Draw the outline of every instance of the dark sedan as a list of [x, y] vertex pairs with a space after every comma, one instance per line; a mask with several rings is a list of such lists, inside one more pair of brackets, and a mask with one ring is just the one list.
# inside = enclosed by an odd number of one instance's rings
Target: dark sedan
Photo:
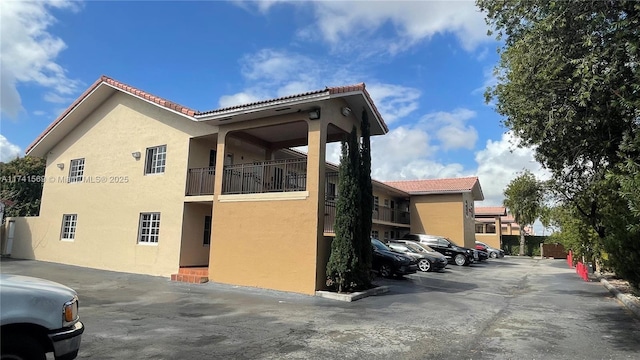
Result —
[[438, 271], [444, 269], [449, 261], [441, 254], [435, 251], [429, 252], [418, 244], [407, 241], [408, 242], [392, 241], [387, 244], [392, 249], [401, 252], [415, 259], [418, 263], [418, 269], [423, 272]]
[[393, 275], [400, 276], [414, 273], [418, 270], [417, 261], [405, 255], [393, 251], [383, 243], [377, 239], [371, 239], [372, 249], [373, 247], [372, 268], [373, 270], [378, 272], [379, 275], [385, 277], [389, 277]]

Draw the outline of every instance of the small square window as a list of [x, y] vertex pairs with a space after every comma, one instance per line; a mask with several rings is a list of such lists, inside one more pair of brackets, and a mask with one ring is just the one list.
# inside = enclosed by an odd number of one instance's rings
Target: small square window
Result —
[[82, 158], [81, 159], [77, 159], [71, 160], [71, 164], [70, 165], [68, 181], [69, 183], [82, 182], [83, 178], [84, 170], [85, 160], [86, 159]]
[[74, 240], [76, 231], [77, 219], [77, 214], [64, 214], [62, 223], [61, 240]]
[[166, 158], [166, 145], [162, 145], [154, 147], [148, 148], [147, 147], [146, 154], [145, 174], [156, 174], [165, 172]]
[[157, 244], [159, 239], [160, 217], [160, 213], [141, 213], [140, 215], [139, 230], [138, 243], [151, 244]]

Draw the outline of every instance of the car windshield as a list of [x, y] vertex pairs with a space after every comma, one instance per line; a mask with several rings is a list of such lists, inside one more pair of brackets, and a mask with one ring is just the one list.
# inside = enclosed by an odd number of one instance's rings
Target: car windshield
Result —
[[390, 249], [378, 239], [371, 239], [372, 247], [373, 245], [376, 249], [386, 251], [390, 251]]
[[421, 244], [416, 244], [416, 246], [417, 246], [424, 249], [428, 252], [436, 252], [435, 250], [428, 245], [423, 243], [419, 243]]
[[452, 240], [448, 238], [442, 238], [445, 239], [451, 243], [451, 245], [453, 245], [459, 247], [461, 246], [459, 245]]
[[419, 253], [423, 253], [428, 251], [424, 248], [418, 245], [408, 243], [404, 245], [413, 252]]

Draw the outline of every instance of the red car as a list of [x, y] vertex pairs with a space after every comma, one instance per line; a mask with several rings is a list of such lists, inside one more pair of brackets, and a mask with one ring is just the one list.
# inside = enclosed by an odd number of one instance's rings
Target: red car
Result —
[[487, 244], [477, 241], [475, 243], [475, 248], [480, 251], [486, 252], [492, 258], [500, 258], [504, 257], [504, 252], [503, 250], [490, 247]]

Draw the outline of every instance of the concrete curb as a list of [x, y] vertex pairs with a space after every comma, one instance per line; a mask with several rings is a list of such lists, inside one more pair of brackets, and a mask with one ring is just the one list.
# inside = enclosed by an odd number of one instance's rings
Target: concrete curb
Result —
[[389, 292], [389, 286], [379, 286], [365, 291], [352, 293], [348, 294], [343, 294], [334, 292], [326, 291], [316, 291], [316, 296], [330, 299], [335, 300], [349, 302], [355, 301], [369, 296], [373, 296]]
[[636, 301], [631, 297], [625, 294], [621, 293], [618, 289], [613, 286], [604, 278], [600, 277], [600, 282], [619, 300], [640, 319], [640, 305], [636, 303]]

